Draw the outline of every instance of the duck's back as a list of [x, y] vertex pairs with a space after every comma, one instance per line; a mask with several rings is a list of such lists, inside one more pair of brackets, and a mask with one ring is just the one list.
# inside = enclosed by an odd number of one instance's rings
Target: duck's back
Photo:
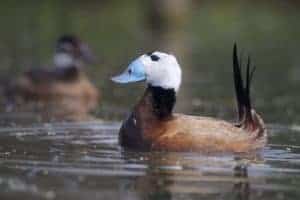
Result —
[[79, 73], [75, 80], [71, 81], [53, 81], [53, 79], [48, 81], [33, 82], [32, 80], [27, 77], [23, 77], [18, 80], [17, 87], [23, 97], [27, 98], [31, 98], [44, 101], [51, 100], [56, 100], [68, 98], [77, 99], [81, 99], [87, 103], [92, 105], [93, 108], [98, 99], [99, 95], [97, 88], [90, 82], [84, 73]]
[[50, 69], [44, 68], [40, 68], [32, 69], [26, 72], [23, 76], [27, 78], [30, 81], [36, 84], [49, 84], [55, 82], [69, 82], [76, 81], [79, 77], [80, 73], [78, 69], [75, 67], [67, 67], [63, 68], [55, 67], [57, 68]]
[[151, 149], [156, 150], [181, 151], [220, 152], [246, 152], [263, 147], [266, 141], [266, 137], [262, 135], [258, 139], [259, 132], [263, 130], [257, 129], [257, 132], [250, 132], [233, 124], [228, 122], [207, 117], [200, 117], [176, 114], [173, 118], [165, 122], [161, 125], [164, 132], [153, 141]]
[[96, 88], [88, 78], [85, 73], [75, 68], [63, 69], [59, 70], [55, 69], [47, 69], [41, 69], [31, 70], [25, 73], [16, 80], [11, 82], [7, 88], [5, 93], [9, 101], [15, 102], [15, 103], [23, 105], [28, 102], [37, 102], [43, 105], [49, 105], [49, 103], [55, 104], [62, 102], [71, 102], [68, 104], [75, 104], [79, 106], [82, 110], [89, 111], [93, 109], [98, 105], [99, 95], [98, 89]]

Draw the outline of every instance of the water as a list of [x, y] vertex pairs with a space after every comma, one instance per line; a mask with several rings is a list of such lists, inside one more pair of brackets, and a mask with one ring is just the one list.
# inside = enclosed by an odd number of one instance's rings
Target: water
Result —
[[[296, 146], [273, 144], [265, 148], [262, 153], [255, 155], [202, 155], [198, 153], [159, 153], [135, 152], [120, 149], [117, 140], [117, 130], [121, 124], [113, 122], [87, 122], [83, 123], [57, 123], [22, 127], [6, 128], [1, 131], [0, 178], [0, 199], [94, 199], [224, 199], [296, 199], [300, 196], [298, 190], [300, 178], [300, 148]], [[284, 127], [285, 132], [292, 131], [290, 127]]]
[[[3, 27], [0, 33], [0, 56], [1, 76], [14, 78], [25, 69], [51, 63], [52, 43], [60, 34], [72, 32], [76, 33], [89, 43], [99, 57], [99, 64], [85, 68], [87, 72], [102, 93], [101, 105], [91, 114], [98, 119], [90, 121], [69, 122], [57, 121], [46, 122], [35, 112], [0, 113], [0, 199], [241, 199], [299, 199], [300, 173], [300, 108], [298, 91], [300, 86], [299, 71], [299, 50], [300, 42], [299, 13], [300, 5], [295, 1], [213, 1], [192, 2], [182, 7], [183, 16], [176, 21], [169, 20], [168, 16], [163, 16], [159, 21], [151, 18], [151, 11], [145, 1], [131, 0], [122, 2], [118, 1], [85, 2], [53, 1], [27, 2], [22, 5], [15, 0], [0, 6], [1, 15], [0, 20]], [[118, 129], [122, 120], [144, 90], [144, 86], [140, 84], [124, 86], [115, 85], [109, 81], [109, 77], [121, 71], [137, 55], [157, 48], [170, 51], [176, 54], [183, 69], [183, 83], [178, 96], [176, 111], [191, 114], [213, 116], [230, 120], [235, 118], [235, 109], [231, 67], [231, 52], [234, 40], [245, 54], [250, 53], [257, 68], [252, 92], [253, 102], [266, 121], [269, 133], [269, 144], [261, 153], [246, 155], [205, 155], [197, 153], [162, 153], [136, 152], [123, 149], [118, 145]], [[166, 20], [166, 24], [161, 29], [160, 20]]]

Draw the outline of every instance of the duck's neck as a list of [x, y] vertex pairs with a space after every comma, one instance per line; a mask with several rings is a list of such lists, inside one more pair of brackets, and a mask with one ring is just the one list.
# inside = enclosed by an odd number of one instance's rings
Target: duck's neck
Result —
[[164, 89], [161, 87], [156, 87], [149, 85], [146, 90], [142, 98], [139, 102], [135, 107], [133, 112], [130, 116], [125, 122], [122, 126], [120, 130], [120, 143], [125, 146], [138, 147], [142, 149], [149, 149], [151, 146], [152, 140], [158, 137], [164, 129], [164, 122], [167, 120], [172, 119], [172, 114], [173, 108], [175, 104], [176, 98], [176, 92], [172, 89]]
[[160, 119], [158, 120], [168, 119], [173, 116], [172, 115], [173, 109], [176, 102], [176, 93], [174, 89], [165, 89], [161, 87], [148, 85], [148, 88], [147, 88], [144, 96], [141, 102], [142, 102], [143, 106], [145, 106], [146, 111], [150, 114], [155, 118]]

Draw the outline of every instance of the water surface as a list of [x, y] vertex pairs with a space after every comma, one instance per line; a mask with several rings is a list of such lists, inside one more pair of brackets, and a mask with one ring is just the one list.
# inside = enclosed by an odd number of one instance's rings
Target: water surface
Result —
[[[298, 190], [300, 178], [300, 148], [292, 145], [272, 144], [265, 148], [262, 153], [254, 155], [202, 155], [198, 153], [159, 153], [135, 152], [121, 149], [117, 140], [117, 130], [121, 124], [112, 122], [87, 122], [83, 123], [57, 123], [38, 125], [27, 127], [13, 127], [1, 129], [0, 178], [0, 193], [1, 199], [93, 199], [228, 199], [296, 199], [300, 196]], [[280, 132], [273, 131], [274, 137], [281, 134], [294, 133], [299, 134], [299, 130], [288, 127], [282, 127]], [[271, 126], [271, 130], [276, 129]]]

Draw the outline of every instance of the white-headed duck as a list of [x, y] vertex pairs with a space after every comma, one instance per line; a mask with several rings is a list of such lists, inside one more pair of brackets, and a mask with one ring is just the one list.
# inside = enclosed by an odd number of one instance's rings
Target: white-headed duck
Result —
[[44, 68], [34, 68], [22, 74], [16, 81], [12, 81], [6, 92], [8, 98], [16, 100], [16, 99], [27, 102], [36, 101], [47, 104], [54, 101], [58, 102], [62, 100], [69, 99], [75, 100], [85, 107], [83, 110], [90, 110], [95, 108], [98, 103], [99, 93], [97, 89], [89, 80], [83, 70], [84, 64], [89, 64], [93, 62], [94, 57], [87, 44], [83, 43], [80, 39], [73, 35], [62, 35], [57, 41], [54, 54], [52, 67]]
[[241, 64], [238, 59], [236, 46], [235, 44], [233, 55], [233, 68], [235, 88], [237, 98], [238, 110], [238, 123], [236, 124], [222, 120], [208, 117], [184, 115], [185, 114], [173, 114], [173, 109], [176, 99], [176, 93], [178, 92], [181, 82], [181, 69], [176, 59], [173, 55], [156, 51], [151, 53], [145, 54], [134, 60], [122, 74], [111, 79], [118, 83], [125, 83], [141, 81], [145, 80], [148, 86], [143, 96], [134, 108], [129, 118], [124, 121], [119, 132], [119, 136], [120, 144], [125, 147], [149, 151], [181, 151], [216, 152], [245, 152], [254, 151], [262, 148], [266, 144], [267, 138], [267, 132], [264, 123], [262, 119], [251, 106], [250, 97], [250, 84], [253, 72], [250, 68], [250, 60], [248, 60], [246, 75], [246, 82], [243, 81], [241, 73]]

